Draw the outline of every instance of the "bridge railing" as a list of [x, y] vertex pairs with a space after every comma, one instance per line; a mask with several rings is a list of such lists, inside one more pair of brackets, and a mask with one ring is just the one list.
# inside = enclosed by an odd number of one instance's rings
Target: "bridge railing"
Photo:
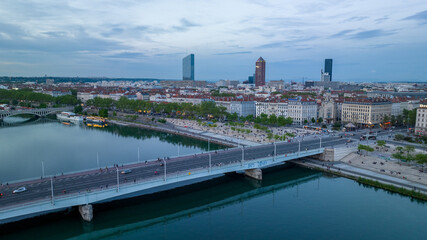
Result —
[[52, 204], [52, 208], [54, 208], [54, 202], [59, 201], [70, 200], [81, 196], [88, 198], [89, 195], [94, 194], [111, 193], [110, 198], [130, 193], [132, 192], [123, 192], [124, 189], [135, 186], [141, 186], [141, 190], [168, 184], [171, 184], [183, 181], [222, 174], [229, 172], [240, 171], [248, 169], [265, 167], [289, 160], [298, 158], [322, 153], [325, 148], [321, 148], [317, 149], [309, 150], [293, 153], [267, 157], [242, 161], [237, 160], [237, 161], [231, 163], [218, 166], [204, 167], [171, 173], [166, 173], [166, 177], [161, 170], [158, 175], [154, 175], [149, 178], [132, 179], [127, 182], [120, 181], [119, 185], [115, 184], [109, 185], [109, 188], [104, 187], [92, 188], [87, 191], [71, 192], [53, 196], [53, 202], [51, 197], [46, 197], [23, 203], [19, 203], [2, 207], [0, 205], [0, 214], [3, 214], [9, 211], [13, 211], [17, 207], [22, 208], [26, 208], [43, 204]]

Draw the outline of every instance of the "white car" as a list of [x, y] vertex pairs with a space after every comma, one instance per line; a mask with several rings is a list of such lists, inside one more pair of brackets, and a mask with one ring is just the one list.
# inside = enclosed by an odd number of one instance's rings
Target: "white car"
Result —
[[27, 191], [26, 187], [18, 187], [20, 188], [16, 189], [12, 192], [13, 194]]

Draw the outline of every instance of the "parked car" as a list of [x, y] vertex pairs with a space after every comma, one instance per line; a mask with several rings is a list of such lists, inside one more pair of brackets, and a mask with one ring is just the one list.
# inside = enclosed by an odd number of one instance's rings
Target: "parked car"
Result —
[[13, 194], [27, 191], [26, 187], [18, 187], [20, 188], [16, 189], [12, 192]]

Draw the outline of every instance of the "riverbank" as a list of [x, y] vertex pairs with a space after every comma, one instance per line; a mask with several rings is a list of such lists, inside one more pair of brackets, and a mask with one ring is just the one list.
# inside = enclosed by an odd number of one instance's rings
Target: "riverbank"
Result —
[[419, 199], [427, 201], [427, 185], [421, 184], [398, 178], [378, 173], [372, 171], [351, 166], [341, 162], [333, 163], [327, 163], [320, 161], [312, 159], [305, 159], [302, 161], [292, 161], [292, 163], [299, 166], [324, 172], [333, 174], [339, 176], [348, 178], [356, 181], [360, 183], [384, 189], [393, 192]]
[[197, 133], [189, 131], [186, 131], [172, 127], [165, 126], [151, 125], [139, 122], [133, 122], [129, 121], [119, 120], [110, 119], [108, 123], [123, 126], [127, 126], [141, 128], [164, 132], [178, 135], [192, 138], [208, 142], [207, 141], [228, 147], [235, 147], [238, 145], [234, 142], [223, 139], [213, 137], [203, 136]]

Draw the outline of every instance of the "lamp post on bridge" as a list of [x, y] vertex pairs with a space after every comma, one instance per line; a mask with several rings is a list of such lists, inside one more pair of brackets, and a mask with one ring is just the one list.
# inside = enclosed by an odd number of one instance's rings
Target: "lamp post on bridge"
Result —
[[99, 153], [97, 151], [97, 167], [100, 168], [99, 163]]
[[319, 137], [320, 141], [320, 148], [322, 148], [322, 140], [321, 136]]
[[298, 148], [298, 156], [300, 156], [300, 152], [301, 142], [302, 141], [298, 140], [299, 143]]
[[242, 146], [242, 161], [241, 165], [243, 166], [244, 160], [244, 146]]
[[208, 138], [208, 153], [210, 150], [210, 138]]
[[139, 164], [140, 160], [140, 148], [138, 146], [138, 160], [137, 160]]
[[119, 192], [119, 170], [117, 166], [116, 166], [117, 180], [117, 192]]
[[211, 153], [209, 153], [209, 173], [211, 173]]
[[51, 193], [52, 205], [55, 205], [54, 199], [53, 184], [53, 179], [51, 176]]
[[166, 161], [167, 160], [163, 159], [164, 165], [164, 181], [166, 181], [166, 173], [167, 175], [166, 168]]
[[276, 159], [277, 154], [276, 147], [276, 142], [273, 142], [274, 146], [274, 152], [273, 161], [277, 160]]
[[45, 176], [44, 166], [44, 162], [42, 160], [42, 178], [46, 177]]

